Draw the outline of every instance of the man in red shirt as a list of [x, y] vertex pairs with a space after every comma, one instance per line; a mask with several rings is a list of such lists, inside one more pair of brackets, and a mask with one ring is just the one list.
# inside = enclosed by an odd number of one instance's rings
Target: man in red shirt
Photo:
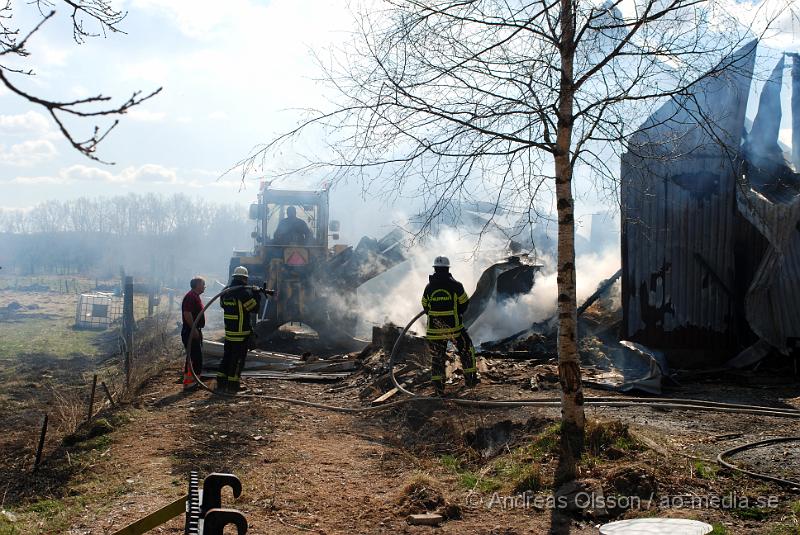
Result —
[[[205, 280], [201, 277], [197, 276], [190, 281], [190, 291], [184, 296], [181, 309], [183, 322], [181, 332], [182, 343], [186, 349], [189, 343], [191, 339], [190, 355], [192, 368], [198, 377], [202, 371], [202, 330], [206, 320], [202, 314], [203, 305], [200, 295], [205, 291]], [[195, 387], [196, 383], [189, 369], [189, 355], [185, 362], [183, 381], [184, 390]], [[201, 316], [193, 330], [193, 325], [199, 314]]]

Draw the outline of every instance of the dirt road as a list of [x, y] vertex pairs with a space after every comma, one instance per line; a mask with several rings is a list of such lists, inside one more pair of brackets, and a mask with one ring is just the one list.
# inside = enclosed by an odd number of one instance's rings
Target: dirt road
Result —
[[[71, 525], [70, 534], [110, 533], [136, 518], [182, 495], [188, 470], [230, 472], [239, 475], [245, 489], [242, 497], [231, 505], [247, 515], [251, 533], [427, 533], [432, 528], [407, 525], [406, 515], [418, 511], [405, 486], [420, 480], [432, 482], [432, 494], [441, 493], [447, 501], [460, 506], [462, 519], [446, 521], [437, 533], [546, 533], [552, 523], [548, 511], [501, 510], [479, 506], [478, 500], [467, 499], [468, 491], [459, 486], [457, 477], [448, 473], [436, 456], [416, 456], [403, 449], [401, 429], [387, 428], [384, 418], [354, 416], [295, 406], [281, 406], [258, 400], [220, 400], [201, 390], [185, 396], [171, 378], [153, 381], [144, 392], [141, 407], [132, 411], [130, 422], [113, 434], [112, 444], [91, 469], [97, 476], [75, 490], [90, 494], [111, 486], [109, 501], [99, 510], [88, 511]], [[265, 392], [325, 401], [324, 386], [274, 383], [263, 385]], [[597, 533], [586, 523], [566, 522], [574, 533]], [[174, 521], [158, 533], [182, 533], [182, 522]]]
[[[108, 450], [100, 453], [85, 482], [73, 490], [97, 498], [71, 524], [70, 534], [106, 534], [182, 495], [188, 470], [230, 472], [239, 475], [245, 489], [241, 498], [230, 504], [247, 515], [253, 533], [428, 533], [433, 528], [407, 525], [406, 515], [451, 504], [455, 517], [436, 529], [436, 533], [597, 533], [596, 525], [604, 520], [588, 514], [576, 521], [547, 509], [503, 500], [514, 495], [509, 489], [485, 487], [465, 476], [465, 470], [446, 462], [447, 454], [462, 451], [459, 435], [509, 418], [522, 433], [540, 431], [559, 416], [553, 409], [513, 409], [500, 414], [435, 408], [367, 416], [343, 414], [252, 399], [224, 400], [199, 390], [185, 396], [174, 382], [175, 374], [151, 382], [144, 391], [138, 408], [130, 409], [130, 421], [113, 434]], [[715, 466], [679, 454], [703, 458], [744, 438], [762, 434], [800, 434], [797, 422], [752, 416], [733, 417], [713, 413], [689, 414], [683, 411], [625, 410], [605, 408], [588, 410], [594, 417], [628, 420], [642, 434], [676, 454], [667, 458], [652, 450], [633, 452], [622, 459], [590, 462], [583, 468], [586, 479], [602, 481], [615, 469], [649, 466], [659, 483], [657, 500], [674, 495], [725, 495], [734, 491], [750, 497], [776, 495], [777, 508], [735, 514], [712, 507], [660, 508], [628, 512], [627, 516], [658, 514], [702, 519], [728, 528], [728, 533], [778, 533], [792, 521], [786, 512], [798, 495], [738, 476], [717, 474]], [[327, 386], [274, 381], [255, 384], [266, 394], [354, 405], [347, 392], [326, 393]], [[175, 521], [157, 533], [182, 533], [182, 522]], [[522, 427], [533, 418], [538, 430]], [[789, 444], [787, 458], [798, 452]], [[480, 479], [480, 462], [473, 469]], [[794, 470], [783, 466], [784, 475]]]

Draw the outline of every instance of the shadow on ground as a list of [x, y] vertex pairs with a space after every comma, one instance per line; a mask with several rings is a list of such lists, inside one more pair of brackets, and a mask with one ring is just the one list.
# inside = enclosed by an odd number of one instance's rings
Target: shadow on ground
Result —
[[[194, 470], [198, 471], [202, 477], [213, 472], [233, 473], [241, 477], [247, 465], [253, 461], [252, 452], [254, 444], [261, 446], [268, 444], [275, 425], [279, 418], [278, 413], [263, 403], [253, 400], [219, 397], [209, 393], [203, 392], [208, 397], [196, 403], [190, 414], [190, 430], [181, 441], [179, 447], [171, 451], [173, 474], [185, 475]], [[164, 397], [157, 405], [165, 407], [182, 399], [185, 395], [181, 394]]]

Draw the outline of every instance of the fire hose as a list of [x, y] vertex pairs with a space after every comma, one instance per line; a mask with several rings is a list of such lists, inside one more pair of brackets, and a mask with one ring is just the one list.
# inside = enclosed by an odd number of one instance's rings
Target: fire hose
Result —
[[729, 449], [718, 454], [716, 459], [718, 464], [731, 470], [745, 474], [749, 476], [774, 482], [779, 484], [796, 488], [800, 488], [800, 482], [780, 478], [752, 471], [738, 467], [726, 461], [725, 458], [737, 453], [762, 446], [779, 443], [800, 441], [800, 436], [792, 437], [781, 437], [752, 442]]
[[[373, 407], [349, 407], [335, 406], [298, 399], [262, 394], [251, 394], [247, 393], [239, 394], [231, 393], [213, 389], [204, 383], [194, 368], [190, 357], [193, 338], [190, 334], [187, 342], [186, 351], [187, 367], [193, 378], [200, 387], [213, 395], [231, 398], [256, 398], [264, 400], [286, 403], [345, 413], [353, 413], [372, 412], [389, 408], [407, 403], [409, 400], [402, 400], [381, 406]], [[192, 325], [192, 331], [196, 330], [198, 322], [210, 305], [223, 295], [234, 290], [245, 288], [255, 291], [263, 291], [263, 287], [255, 286], [238, 286], [234, 287], [226, 286], [205, 304], [201, 312], [195, 319]]]
[[[475, 400], [456, 398], [444, 398], [418, 395], [404, 388], [397, 380], [394, 370], [395, 359], [404, 338], [409, 329], [425, 312], [420, 310], [402, 330], [394, 344], [389, 357], [389, 371], [393, 385], [401, 392], [409, 396], [403, 399], [377, 406], [363, 407], [348, 407], [264, 394], [235, 394], [214, 390], [204, 383], [193, 368], [190, 356], [193, 338], [189, 337], [186, 349], [188, 369], [200, 387], [214, 395], [225, 397], [250, 398], [292, 404], [336, 412], [351, 414], [381, 412], [414, 402], [438, 402], [479, 409], [504, 409], [526, 407], [559, 408], [562, 401], [558, 398], [507, 400]], [[800, 419], [800, 409], [759, 406], [692, 399], [670, 398], [643, 398], [597, 396], [584, 398], [584, 405], [621, 408], [639, 406], [667, 409], [687, 410], [756, 415], [795, 419]], [[720, 453], [717, 457], [718, 463], [726, 468], [758, 478], [796, 487], [800, 487], [800, 483], [782, 479], [741, 469], [725, 461], [724, 458], [746, 449], [779, 442], [800, 441], [800, 437], [783, 437], [743, 445]], [[233, 288], [228, 286], [209, 300], [195, 319], [191, 330], [195, 330], [200, 318], [211, 304], [223, 295], [241, 286]], [[263, 291], [263, 288], [256, 286], [245, 286], [253, 291]]]

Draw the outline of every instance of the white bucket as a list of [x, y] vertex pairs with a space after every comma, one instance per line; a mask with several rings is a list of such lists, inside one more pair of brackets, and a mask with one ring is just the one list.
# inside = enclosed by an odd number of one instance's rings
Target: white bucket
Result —
[[699, 521], [683, 519], [663, 518], [640, 518], [613, 522], [600, 527], [600, 535], [704, 535], [710, 533], [714, 528], [710, 525]]

